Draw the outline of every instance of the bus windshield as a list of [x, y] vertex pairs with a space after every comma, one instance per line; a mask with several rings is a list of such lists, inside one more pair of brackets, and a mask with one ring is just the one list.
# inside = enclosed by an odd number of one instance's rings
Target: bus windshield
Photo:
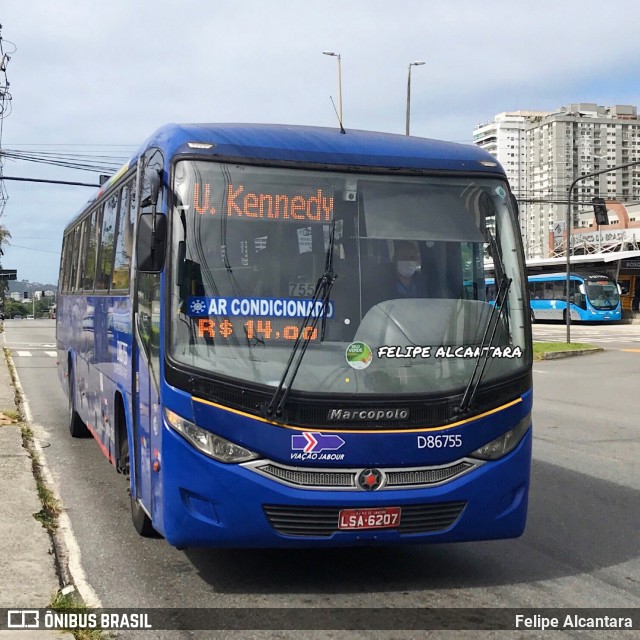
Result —
[[620, 297], [616, 283], [608, 279], [594, 280], [596, 281], [586, 280], [586, 293], [590, 303], [597, 310], [607, 310], [614, 309], [619, 305]]
[[[396, 176], [239, 165], [207, 161], [179, 160], [174, 166], [169, 324], [169, 358], [183, 368], [274, 389], [279, 385], [297, 337], [309, 342], [291, 390], [329, 394], [387, 394], [448, 393], [465, 387], [472, 374], [494, 306], [486, 297], [484, 262], [489, 259], [496, 274], [512, 280], [492, 345], [499, 357], [491, 358], [484, 374], [484, 381], [525, 371], [530, 357], [526, 350], [523, 274], [516, 217], [511, 207], [506, 183], [496, 178]], [[325, 308], [316, 294], [330, 264], [336, 277]]]

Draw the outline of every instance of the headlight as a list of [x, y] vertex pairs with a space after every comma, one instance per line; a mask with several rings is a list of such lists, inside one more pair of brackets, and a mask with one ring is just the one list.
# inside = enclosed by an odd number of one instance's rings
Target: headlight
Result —
[[165, 415], [167, 423], [170, 427], [179, 433], [201, 452], [214, 459], [226, 463], [239, 463], [257, 458], [258, 454], [231, 442], [219, 436], [199, 427], [166, 408]]
[[528, 429], [531, 423], [531, 414], [529, 413], [513, 428], [494, 440], [481, 447], [470, 454], [473, 457], [485, 460], [496, 460], [510, 453], [518, 444]]

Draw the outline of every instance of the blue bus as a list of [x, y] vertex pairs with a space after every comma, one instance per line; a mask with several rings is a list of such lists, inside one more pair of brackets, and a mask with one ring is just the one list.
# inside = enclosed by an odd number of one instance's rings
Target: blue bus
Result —
[[[572, 321], [592, 322], [615, 321], [621, 320], [622, 312], [619, 289], [616, 280], [605, 274], [597, 273], [582, 273], [570, 272], [570, 309]], [[528, 275], [528, 282], [532, 321], [541, 320], [566, 320], [566, 273]]]
[[[174, 546], [303, 547], [460, 541], [517, 537], [525, 527], [531, 459], [532, 346], [523, 254], [514, 199], [502, 168], [480, 148], [392, 134], [310, 127], [230, 124], [222, 125], [167, 125], [156, 132], [64, 229], [56, 323], [60, 379], [67, 394], [71, 437], [93, 436], [105, 456], [128, 481], [133, 525], [142, 536], [162, 535]], [[489, 258], [498, 277], [498, 305], [486, 303], [484, 260]]]

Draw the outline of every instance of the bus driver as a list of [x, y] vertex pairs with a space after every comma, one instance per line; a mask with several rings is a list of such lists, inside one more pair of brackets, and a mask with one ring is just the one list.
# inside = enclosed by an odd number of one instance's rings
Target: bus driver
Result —
[[419, 251], [416, 246], [412, 242], [405, 240], [395, 241], [393, 262], [395, 266], [392, 294], [395, 298], [405, 298], [422, 297], [425, 295], [423, 283], [418, 278], [418, 273], [421, 267], [421, 259]]

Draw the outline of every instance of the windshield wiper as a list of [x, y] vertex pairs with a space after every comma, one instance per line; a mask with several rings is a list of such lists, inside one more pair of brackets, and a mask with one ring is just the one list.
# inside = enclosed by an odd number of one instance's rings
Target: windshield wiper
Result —
[[[460, 404], [457, 410], [457, 414], [463, 414], [467, 412], [474, 398], [484, 374], [492, 349], [497, 330], [500, 323], [500, 319], [505, 309], [505, 304], [512, 280], [503, 275], [496, 293], [496, 297], [483, 336], [479, 354], [469, 381]], [[479, 372], [478, 370], [482, 361], [482, 366]]]
[[[266, 409], [266, 415], [270, 417], [275, 416], [281, 416], [290, 390], [296, 377], [309, 343], [315, 333], [319, 318], [323, 318], [321, 341], [324, 337], [324, 333], [330, 293], [337, 276], [333, 269], [333, 260], [335, 229], [335, 218], [331, 224], [330, 235], [325, 264], [325, 271], [316, 284], [312, 301], [308, 312], [301, 325], [286, 366], [277, 388]], [[320, 302], [320, 312], [318, 312], [318, 302]], [[309, 320], [315, 314], [309, 326]]]

